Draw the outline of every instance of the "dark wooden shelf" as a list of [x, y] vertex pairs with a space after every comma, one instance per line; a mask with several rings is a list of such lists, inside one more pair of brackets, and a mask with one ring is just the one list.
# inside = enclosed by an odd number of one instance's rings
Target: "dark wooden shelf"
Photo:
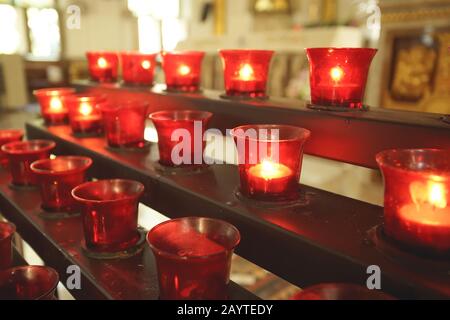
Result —
[[[377, 264], [382, 270], [382, 289], [400, 298], [450, 298], [450, 284], [447, 271], [441, 272], [411, 266], [411, 261], [397, 261], [381, 251], [369, 240], [367, 232], [382, 222], [383, 208], [305, 186], [301, 187], [310, 199], [309, 205], [271, 209], [256, 207], [235, 197], [235, 191], [238, 185], [238, 169], [231, 165], [213, 165], [201, 173], [193, 175], [175, 174], [161, 170], [156, 162], [158, 157], [157, 146], [153, 143], [149, 153], [120, 153], [107, 150], [104, 137], [86, 138], [82, 139], [73, 137], [68, 126], [44, 127], [40, 121], [27, 123], [27, 134], [30, 139], [51, 139], [57, 143], [56, 153], [85, 155], [94, 159], [92, 174], [99, 178], [126, 178], [141, 181], [146, 187], [143, 203], [172, 218], [183, 216], [206, 216], [224, 219], [236, 225], [242, 233], [242, 242], [237, 251], [242, 256], [299, 286], [305, 286], [322, 282], [350, 282], [366, 284], [368, 266]], [[59, 232], [55, 222], [43, 222], [32, 213], [37, 209], [37, 199], [12, 191], [3, 182], [1, 205], [7, 206], [17, 213], [13, 203], [20, 203], [26, 207], [28, 214], [22, 215], [21, 219], [32, 219], [31, 223], [23, 223], [25, 228], [37, 228], [42, 230], [31, 243], [36, 244], [49, 232], [56, 241], [63, 244], [70, 253], [73, 249], [81, 265], [89, 265], [90, 272], [95, 272], [97, 264], [79, 255], [78, 242], [81, 236], [74, 226], [70, 229], [76, 242], [68, 243], [66, 234]], [[114, 270], [132, 279], [131, 283], [144, 275], [136, 272], [129, 274], [127, 263], [139, 264], [133, 259], [115, 266]], [[96, 280], [110, 292], [125, 292], [120, 288], [110, 288], [97, 273]], [[151, 278], [144, 278], [139, 284], [152, 283]], [[128, 292], [131, 296], [142, 294], [142, 291]], [[40, 251], [45, 250], [48, 240], [43, 243]], [[148, 296], [156, 294], [149, 288]], [[67, 260], [72, 261], [73, 256], [68, 256]]]
[[81, 81], [74, 84], [80, 90], [86, 90], [103, 94], [107, 94], [110, 99], [137, 99], [148, 101], [151, 112], [167, 109], [198, 109], [213, 112], [214, 116], [211, 122], [212, 127], [224, 131], [239, 125], [259, 123], [268, 123], [287, 124], [299, 126], [309, 129], [312, 133], [310, 141], [306, 144], [305, 152], [312, 155], [371, 168], [378, 168], [375, 159], [375, 154], [385, 149], [400, 148], [450, 148], [450, 124], [443, 121], [444, 115], [393, 110], [371, 107], [369, 112], [354, 111], [342, 112], [320, 111], [309, 109], [304, 101], [289, 99], [271, 99], [262, 101], [230, 100], [220, 98], [222, 92], [206, 90], [199, 94], [186, 94], [166, 93], [164, 85], [158, 85], [152, 88], [132, 87], [119, 84], [99, 84], [86, 81]]
[[[41, 202], [39, 192], [35, 190], [19, 191], [11, 189], [8, 185], [10, 180], [9, 175], [4, 170], [0, 170], [0, 207], [3, 215], [9, 220], [16, 224], [18, 233], [28, 242], [48, 266], [55, 268], [59, 274], [61, 280], [64, 284], [68, 276], [67, 267], [71, 265], [78, 265], [82, 271], [81, 290], [69, 290], [76, 299], [145, 299], [149, 300], [158, 299], [158, 290], [157, 277], [153, 255], [147, 245], [142, 253], [128, 259], [120, 260], [96, 260], [86, 257], [83, 253], [80, 245], [83, 238], [80, 217], [58, 220], [45, 220], [39, 215]], [[230, 286], [229, 296], [233, 299], [258, 299], [254, 295], [233, 283]], [[19, 265], [20, 260], [15, 259]]]

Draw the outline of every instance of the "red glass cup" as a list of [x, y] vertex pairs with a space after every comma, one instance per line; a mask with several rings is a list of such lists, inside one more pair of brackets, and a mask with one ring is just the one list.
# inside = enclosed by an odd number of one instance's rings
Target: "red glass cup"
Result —
[[147, 240], [155, 256], [157, 266], [160, 292], [160, 298], [166, 300], [214, 300], [227, 298], [227, 286], [229, 282], [232, 255], [235, 247], [240, 243], [240, 235], [238, 230], [230, 224], [220, 220], [195, 217], [170, 220], [160, 224], [150, 230], [147, 236]]
[[13, 259], [12, 246], [12, 238], [16, 230], [16, 228], [14, 224], [7, 222], [0, 222], [0, 269], [5, 269], [11, 267]]
[[127, 101], [114, 103], [111, 102], [101, 105], [100, 109], [101, 109], [104, 121], [104, 127], [109, 147], [118, 148], [140, 148], [144, 147], [145, 143], [144, 137], [145, 125], [147, 114], [148, 103], [140, 101]]
[[303, 155], [303, 150], [304, 144], [310, 136], [310, 131], [302, 128], [284, 125], [246, 125], [232, 129], [231, 134], [235, 141], [237, 148], [240, 179], [240, 191], [244, 196], [258, 200], [265, 201], [286, 201], [298, 199], [299, 194], [299, 184]]
[[306, 288], [292, 298], [292, 300], [395, 300], [395, 298], [379, 290], [371, 290], [366, 287], [353, 284], [339, 283], [329, 283], [325, 284], [321, 284]]
[[[21, 141], [24, 135], [24, 131], [20, 129], [9, 129], [5, 130], [0, 130], [0, 148], [4, 145], [10, 143], [10, 142]], [[5, 168], [9, 167], [8, 166], [8, 158], [6, 154], [0, 149], [0, 165]]]
[[41, 110], [41, 114], [46, 124], [50, 125], [54, 125], [66, 123], [68, 119], [69, 110], [64, 101], [64, 97], [75, 94], [75, 89], [71, 88], [49, 88], [45, 89], [36, 90], [33, 92], [37, 99], [40, 105]]
[[144, 191], [144, 186], [140, 183], [135, 181], [114, 179], [116, 180], [102, 180], [85, 183], [77, 187], [72, 190], [72, 196], [82, 205], [82, 217], [86, 248], [92, 251], [102, 253], [113, 253], [126, 250], [136, 245], [140, 237], [138, 230], [138, 205], [139, 199]]
[[105, 97], [100, 95], [80, 94], [68, 96], [65, 100], [69, 108], [69, 118], [71, 127], [74, 134], [87, 135], [96, 135], [102, 133], [103, 129], [103, 123], [102, 114], [99, 106], [106, 101]]
[[206, 143], [203, 139], [204, 134], [212, 117], [212, 113], [204, 111], [186, 110], [172, 110], [170, 111], [163, 111], [152, 113], [150, 117], [154, 124], [158, 135], [158, 142], [160, 158], [159, 162], [163, 165], [168, 167], [202, 165], [203, 163], [203, 154]]
[[111, 52], [91, 51], [86, 53], [88, 61], [88, 66], [90, 75], [92, 80], [95, 81], [104, 83], [115, 82], [117, 81], [118, 75], [119, 57], [116, 52]]
[[402, 150], [388, 150], [377, 154], [376, 159], [382, 171], [385, 183], [384, 210], [384, 230], [387, 236], [408, 247], [422, 252], [450, 256], [450, 150], [424, 149], [404, 149]]
[[37, 184], [36, 177], [30, 167], [31, 163], [38, 160], [49, 158], [50, 152], [55, 146], [55, 142], [47, 140], [31, 140], [25, 141], [12, 142], [1, 147], [2, 151], [8, 156], [9, 162], [9, 166], [12, 178], [12, 184], [16, 186], [33, 186]]
[[40, 189], [42, 201], [42, 207], [45, 211], [52, 212], [66, 212], [70, 213], [76, 211], [76, 203], [71, 194], [72, 189], [86, 181], [86, 172], [92, 164], [92, 160], [90, 158], [78, 156], [61, 156], [54, 159], [45, 159], [36, 161], [31, 164], [31, 170], [35, 175]]
[[266, 89], [271, 60], [274, 53], [274, 51], [264, 50], [220, 50], [220, 54], [223, 64], [226, 95], [230, 97], [253, 98], [257, 98], [266, 97]]
[[200, 90], [201, 73], [202, 63], [205, 53], [201, 51], [187, 51], [183, 52], [162, 52], [162, 63], [166, 81], [167, 89], [169, 91], [194, 92]]
[[156, 64], [156, 54], [146, 54], [134, 52], [121, 52], [122, 72], [122, 77], [125, 83], [129, 84], [142, 85], [152, 85], [153, 83], [154, 72]]
[[378, 49], [364, 48], [310, 48], [306, 50], [310, 65], [310, 76], [311, 102], [313, 105], [338, 107], [360, 109], [363, 107], [363, 101], [368, 74], [371, 62]]
[[56, 300], [55, 293], [59, 280], [59, 275], [55, 270], [49, 267], [41, 266], [22, 266], [0, 271], [0, 300]]

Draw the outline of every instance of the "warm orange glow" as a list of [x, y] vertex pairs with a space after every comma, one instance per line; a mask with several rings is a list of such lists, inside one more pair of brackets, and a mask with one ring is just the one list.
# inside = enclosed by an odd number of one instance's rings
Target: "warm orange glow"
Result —
[[105, 58], [101, 57], [97, 60], [97, 63], [98, 67], [103, 68], [101, 69], [107, 68], [108, 64], [108, 63]]
[[143, 61], [142, 61], [141, 65], [143, 69], [147, 70], [150, 69], [151, 65], [150, 61], [146, 60], [145, 60]]
[[263, 160], [260, 164], [256, 165], [249, 169], [249, 173], [250, 175], [262, 178], [265, 180], [269, 180], [283, 178], [287, 177], [292, 175], [292, 172], [290, 168], [282, 164], [274, 162], [270, 160]]
[[190, 67], [185, 65], [181, 65], [178, 69], [178, 73], [183, 76], [184, 76], [188, 75], [191, 71], [191, 68]]
[[337, 66], [338, 67], [333, 67], [330, 71], [330, 75], [333, 81], [338, 82], [341, 80], [344, 74], [344, 72], [342, 68]]
[[422, 206], [425, 204], [431, 205], [436, 208], [443, 209], [447, 207], [447, 203], [445, 185], [442, 183], [434, 181], [429, 181], [426, 183], [418, 182], [414, 182], [410, 185], [410, 189], [411, 197], [414, 203], [418, 207]]
[[54, 112], [59, 112], [63, 110], [63, 106], [61, 101], [60, 98], [56, 97], [52, 97], [50, 101], [50, 110]]
[[250, 64], [245, 64], [240, 68], [239, 73], [239, 77], [240, 79], [245, 81], [249, 81], [254, 79], [254, 71]]
[[79, 107], [79, 113], [84, 116], [88, 116], [93, 112], [93, 108], [92, 108], [91, 104], [90, 104], [86, 102], [82, 102]]

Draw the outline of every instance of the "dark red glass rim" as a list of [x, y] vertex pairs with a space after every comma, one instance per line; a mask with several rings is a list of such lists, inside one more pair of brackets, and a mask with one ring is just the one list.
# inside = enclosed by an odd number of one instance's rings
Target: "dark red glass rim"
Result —
[[315, 52], [313, 53], [321, 52], [326, 52], [332, 50], [332, 51], [345, 52], [343, 51], [349, 52], [349, 51], [353, 53], [364, 52], [370, 52], [375, 53], [379, 50], [375, 48], [366, 48], [348, 47], [350, 48], [342, 47], [316, 47], [314, 48], [306, 48], [307, 53], [308, 52]]
[[63, 99], [64, 101], [73, 102], [94, 102], [98, 103], [105, 102], [107, 99], [106, 95], [102, 94], [74, 94], [72, 95], [64, 96]]
[[213, 114], [207, 111], [189, 110], [171, 110], [167, 111], [160, 111], [152, 113], [149, 117], [151, 120], [166, 121], [188, 121], [203, 120], [211, 118]]
[[[40, 275], [48, 274], [48, 288], [44, 288], [42, 293], [38, 294], [40, 295], [32, 298], [35, 300], [39, 300], [50, 295], [56, 288], [59, 282], [59, 274], [52, 268], [45, 266], [20, 266], [0, 271], [0, 279], [4, 279], [6, 281], [4, 283], [0, 283], [0, 286], [4, 285], [8, 283], [14, 283], [20, 279], [25, 279], [31, 283], [35, 275]], [[26, 283], [21, 282], [22, 286]], [[19, 275], [24, 274], [23, 277]]]
[[74, 88], [66, 87], [56, 87], [54, 88], [48, 88], [35, 90], [34, 89], [33, 94], [38, 97], [43, 96], [51, 96], [68, 95], [75, 94], [76, 90]]
[[148, 108], [149, 104], [148, 102], [140, 100], [122, 100], [124, 101], [116, 102], [106, 101], [100, 106], [100, 110], [103, 112], [114, 112], [120, 109], [133, 108]]
[[180, 56], [204, 56], [206, 52], [202, 51], [188, 50], [190, 51], [165, 51], [160, 54], [163, 56], [163, 57], [167, 55]]
[[[286, 125], [262, 124], [259, 125], [245, 125], [234, 128], [230, 131], [231, 136], [237, 138], [244, 138], [247, 140], [257, 141], [264, 142], [283, 142], [304, 140], [309, 138], [312, 132], [306, 129], [294, 126]], [[243, 136], [237, 133], [238, 130], [243, 130], [244, 132], [249, 129], [255, 129], [253, 130], [266, 129], [270, 130], [279, 129], [280, 131], [280, 136], [278, 140], [270, 139], [254, 139], [248, 136]]]
[[0, 241], [2, 241], [10, 237], [16, 232], [16, 227], [14, 223], [8, 222], [0, 221]]
[[[91, 158], [79, 156], [60, 156], [53, 159], [44, 159], [33, 162], [30, 167], [33, 172], [37, 174], [48, 175], [63, 175], [82, 172], [87, 169], [91, 166], [93, 162]], [[57, 162], [75, 162], [77, 165], [72, 168], [64, 170], [55, 170], [49, 169], [45, 169], [45, 165], [51, 165], [51, 163], [55, 163]]]
[[133, 57], [143, 57], [152, 58], [156, 57], [158, 53], [143, 53], [135, 51], [122, 51], [124, 52], [120, 52], [121, 57], [122, 56]]
[[[223, 220], [201, 217], [187, 217], [181, 218], [173, 219], [163, 222], [155, 226], [147, 232], [147, 242], [152, 250], [156, 252], [160, 255], [176, 260], [206, 259], [223, 254], [226, 251], [230, 251], [235, 249], [239, 244], [241, 240], [241, 236], [239, 230], [233, 225]], [[227, 247], [224, 246], [223, 250], [212, 254], [204, 255], [182, 256], [177, 255], [158, 248], [151, 243], [150, 238], [151, 234], [162, 228], [168, 224], [181, 222], [184, 221], [189, 221], [193, 221], [202, 220], [206, 222], [213, 223], [218, 223], [223, 225], [231, 229], [235, 233], [236, 237], [236, 241], [233, 242], [233, 244]]]
[[97, 55], [101, 55], [107, 57], [118, 57], [118, 52], [116, 51], [103, 51], [99, 50], [101, 51], [87, 51], [86, 54], [88, 56]]
[[22, 129], [6, 129], [4, 130], [0, 130], [0, 139], [10, 138], [15, 139], [17, 139], [23, 137], [25, 133]]
[[251, 53], [260, 54], [272, 54], [276, 51], [272, 50], [268, 50], [254, 49], [221, 49], [223, 50], [219, 50], [218, 49], [219, 53], [230, 54], [247, 54]]
[[[23, 154], [34, 154], [49, 151], [54, 148], [57, 144], [53, 141], [47, 140], [29, 140], [27, 141], [17, 141], [6, 144], [1, 147], [2, 151], [8, 154], [14, 154], [18, 155]], [[32, 145], [39, 148], [28, 148]]]
[[[450, 178], [450, 149], [391, 149], [380, 152], [376, 156], [376, 161], [381, 168], [388, 168], [404, 174], [421, 172], [422, 173], [430, 172], [430, 174], [439, 171], [439, 176], [443, 177]], [[430, 155], [435, 157], [435, 159], [439, 158], [439, 163], [429, 158], [423, 159], [429, 165], [422, 168], [419, 168], [411, 165], [415, 162], [412, 160], [421, 155], [425, 156]], [[404, 163], [400, 163], [401, 160]]]
[[[133, 200], [139, 198], [143, 193], [145, 188], [143, 184], [137, 181], [132, 180], [118, 179], [110, 179], [108, 180], [100, 180], [96, 181], [86, 182], [74, 188], [71, 193], [74, 199], [80, 202], [89, 203], [94, 203], [98, 204], [103, 203], [110, 203], [121, 202], [125, 200]], [[115, 184], [113, 183], [128, 184], [134, 186], [136, 189], [132, 195], [126, 195], [119, 198], [113, 199], [92, 199], [84, 196], [80, 194], [83, 190], [88, 189], [94, 187], [101, 187], [106, 184]]]

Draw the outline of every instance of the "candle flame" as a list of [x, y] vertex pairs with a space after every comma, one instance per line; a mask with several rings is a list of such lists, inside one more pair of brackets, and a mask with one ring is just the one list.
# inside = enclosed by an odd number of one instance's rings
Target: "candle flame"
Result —
[[337, 82], [341, 80], [344, 74], [344, 72], [342, 68], [337, 66], [338, 67], [333, 67], [330, 71], [330, 76], [333, 81]]
[[143, 69], [147, 70], [150, 69], [151, 65], [150, 61], [146, 60], [145, 60], [143, 61], [142, 61], [141, 65]]
[[417, 182], [413, 182], [410, 186], [410, 192], [412, 200], [419, 210], [420, 206], [427, 204], [431, 204], [435, 208], [443, 209], [447, 207], [446, 190], [445, 186], [443, 183], [432, 181], [428, 181], [427, 183]]
[[239, 76], [241, 80], [247, 81], [252, 80], [254, 76], [254, 71], [250, 64], [245, 64], [240, 68], [239, 72]]
[[181, 65], [178, 70], [179, 74], [183, 76], [184, 76], [188, 75], [191, 71], [190, 67], [185, 65]]
[[97, 61], [97, 63], [98, 67], [103, 68], [103, 69], [107, 67], [108, 64], [105, 58], [104, 57], [100, 57]]
[[79, 113], [85, 116], [87, 116], [91, 114], [93, 110], [92, 105], [86, 102], [82, 102], [80, 105], [79, 109]]
[[56, 97], [52, 97], [50, 101], [50, 109], [53, 111], [60, 111], [64, 108], [63, 107], [62, 103], [60, 99]]
[[273, 161], [266, 159], [261, 162], [261, 177], [266, 180], [277, 178], [284, 176], [283, 168], [281, 164], [273, 162]]

